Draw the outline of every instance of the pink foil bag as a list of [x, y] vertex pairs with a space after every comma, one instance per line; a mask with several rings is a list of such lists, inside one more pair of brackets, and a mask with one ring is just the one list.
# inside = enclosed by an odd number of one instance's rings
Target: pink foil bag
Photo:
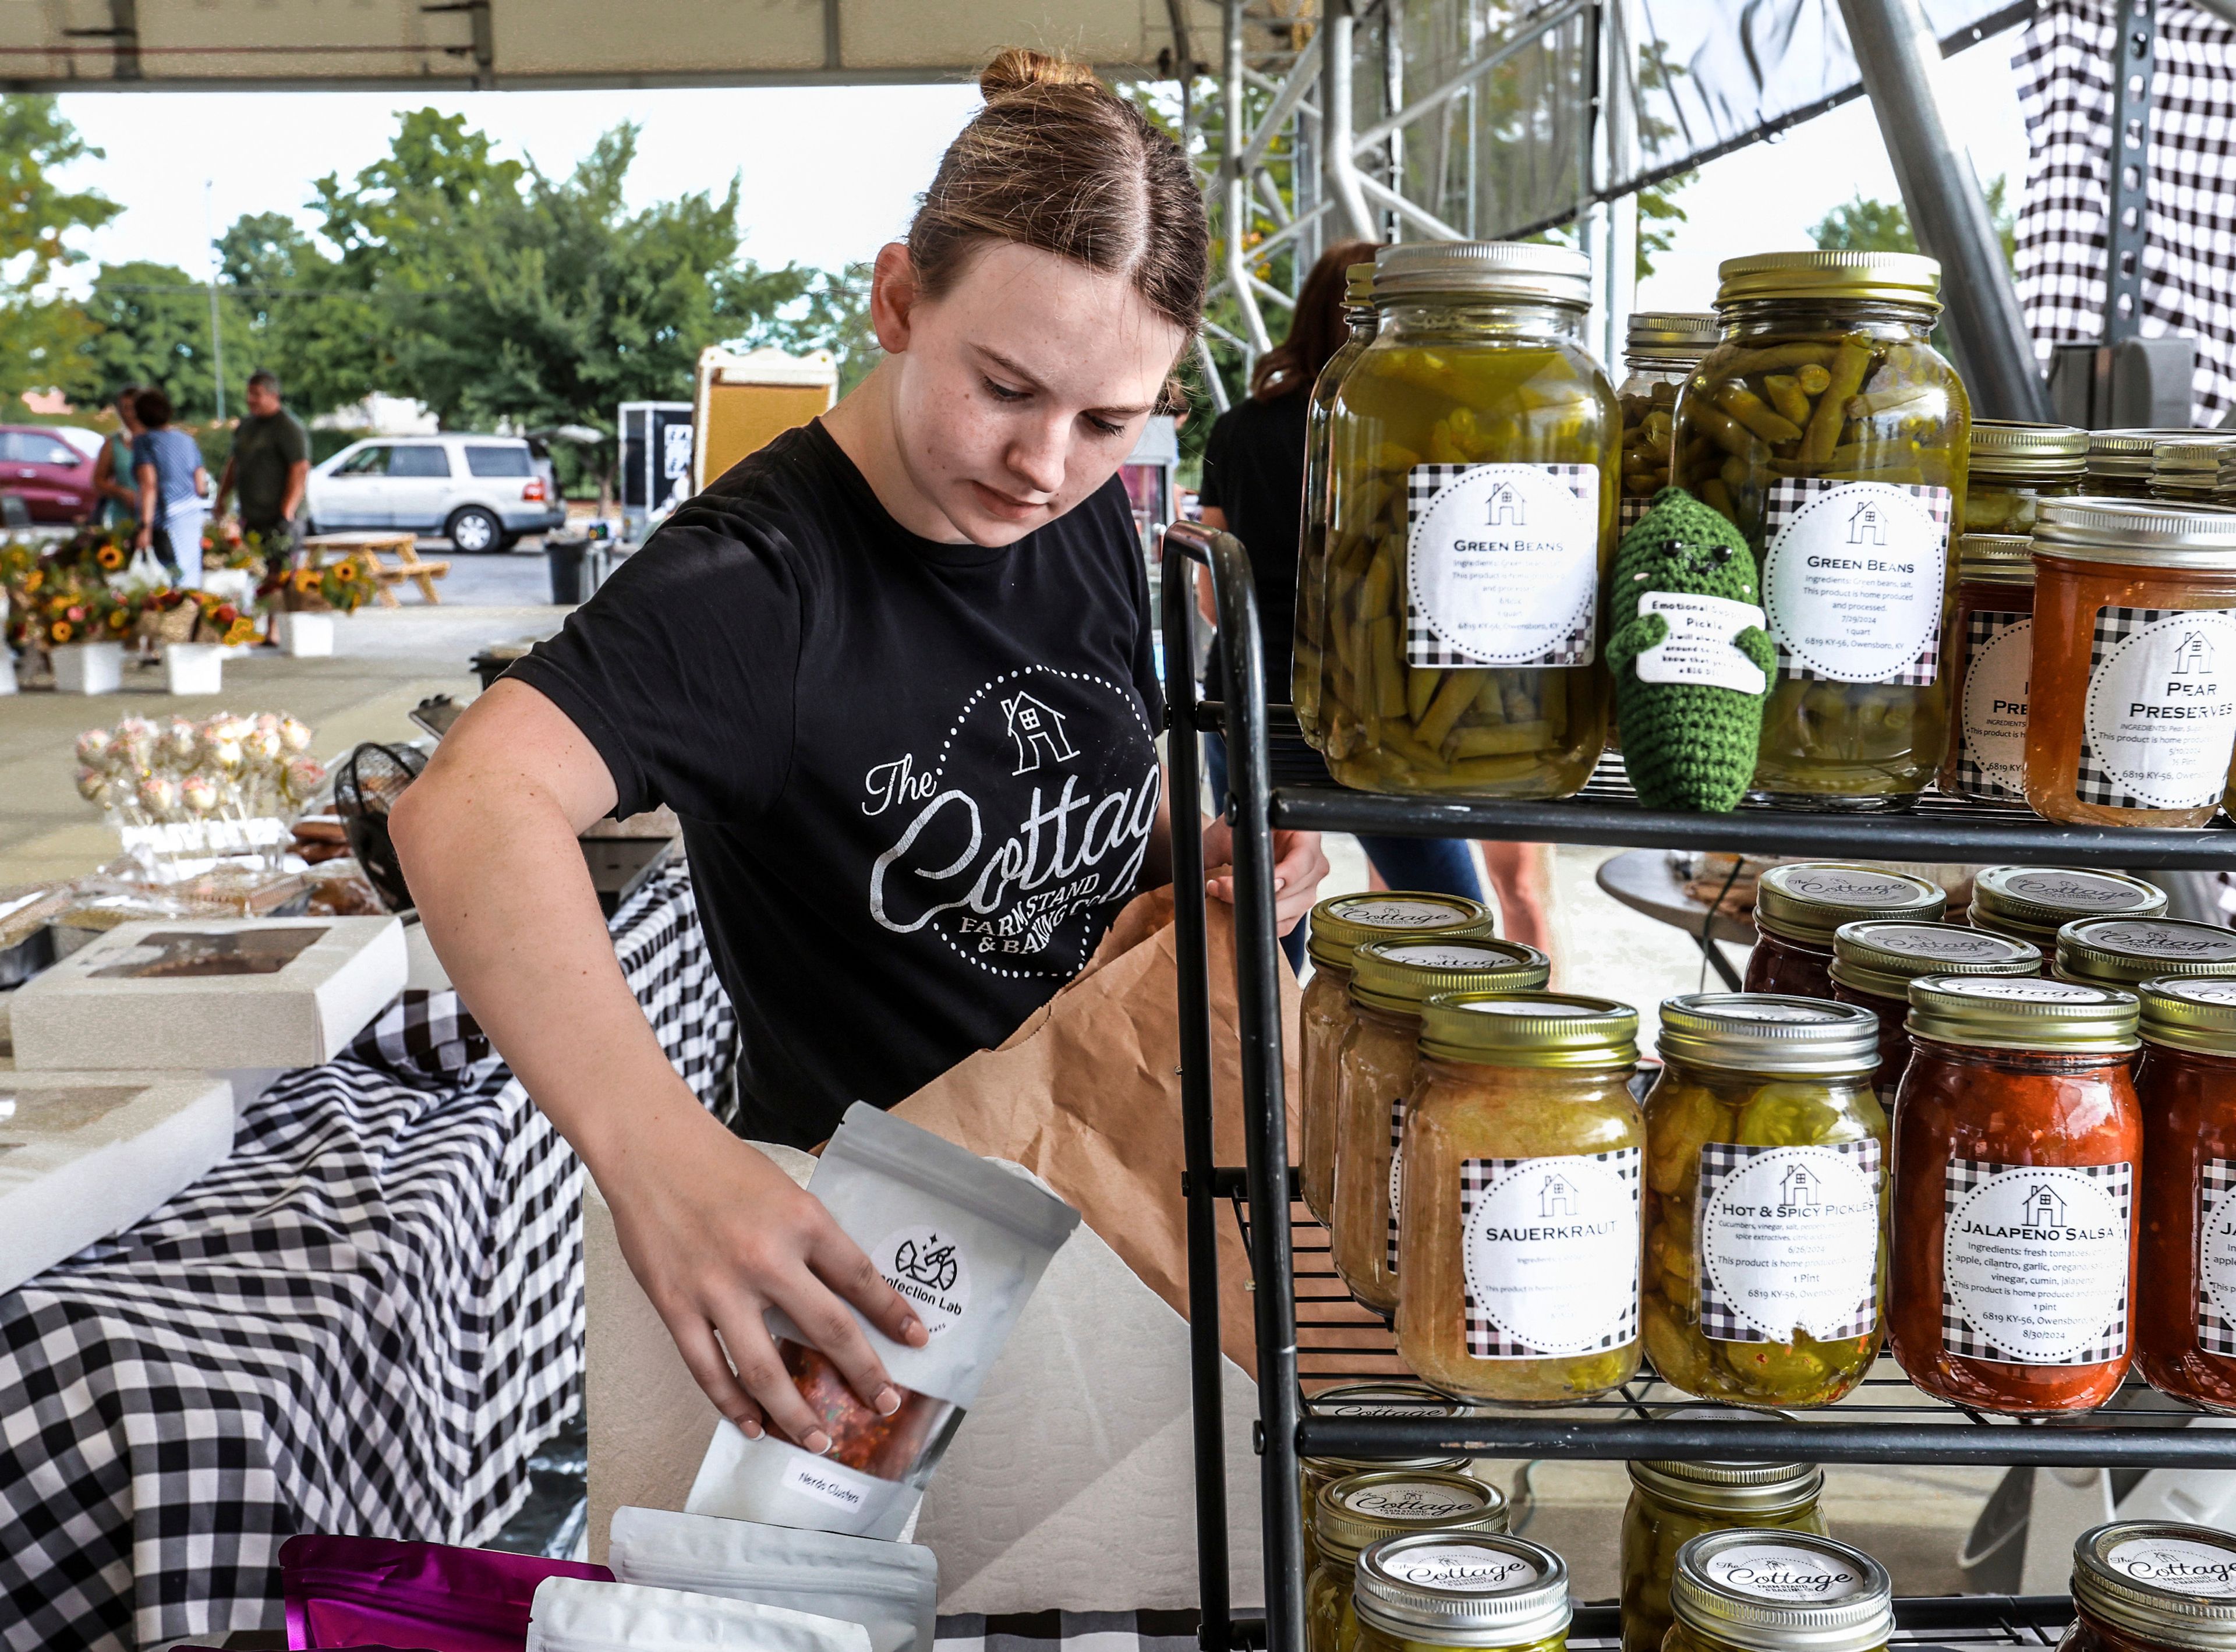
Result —
[[283, 1543], [280, 1555], [290, 1649], [322, 1649], [384, 1646], [420, 1652], [523, 1652], [535, 1589], [547, 1576], [615, 1582], [606, 1567], [501, 1551], [345, 1536], [299, 1535]]

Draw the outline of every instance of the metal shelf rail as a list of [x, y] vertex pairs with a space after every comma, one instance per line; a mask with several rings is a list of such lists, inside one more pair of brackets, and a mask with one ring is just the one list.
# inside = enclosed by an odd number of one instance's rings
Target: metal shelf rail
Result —
[[[1324, 1252], [1294, 1244], [1282, 1069], [1272, 832], [1285, 828], [1972, 863], [1990, 860], [2236, 870], [2236, 831], [2117, 830], [2056, 826], [2019, 810], [1976, 808], [1931, 798], [1906, 815], [1839, 815], [1748, 808], [1723, 815], [1660, 813], [1640, 809], [1612, 760], [1578, 798], [1552, 804], [1398, 798], [1325, 787], [1273, 789], [1269, 783], [1263, 649], [1247, 555], [1233, 536], [1182, 523], [1164, 535], [1162, 590], [1176, 911], [1202, 1646], [1209, 1652], [1249, 1644], [1302, 1652], [1304, 1559], [1297, 1490], [1300, 1455], [1390, 1458], [1439, 1454], [1596, 1458], [1740, 1457], [1791, 1460], [2236, 1468], [2236, 1430], [2188, 1428], [2196, 1414], [2133, 1392], [2092, 1416], [2021, 1425], [1931, 1405], [1893, 1372], [1805, 1421], [1735, 1412], [1732, 1419], [1674, 1423], [1650, 1414], [1651, 1385], [1588, 1406], [1488, 1412], [1445, 1420], [1310, 1417], [1301, 1385], [1370, 1357], [1360, 1371], [1394, 1375], [1400, 1367], [1371, 1321], [1332, 1296]], [[1220, 1392], [1216, 1235], [1220, 1201], [1235, 1196], [1251, 1241], [1266, 1622], [1239, 1623], [1231, 1610]], [[1235, 944], [1245, 1167], [1220, 1167], [1213, 1154], [1199, 757], [1196, 735], [1208, 730], [1227, 738], [1236, 898]], [[1221, 699], [1206, 701], [1194, 681], [1187, 623], [1194, 591], [1194, 563], [1209, 567], [1226, 661]]]

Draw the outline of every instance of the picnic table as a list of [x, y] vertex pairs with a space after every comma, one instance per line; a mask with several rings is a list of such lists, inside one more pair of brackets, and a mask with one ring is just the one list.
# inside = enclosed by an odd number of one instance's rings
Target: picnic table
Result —
[[[358, 556], [374, 576], [376, 598], [384, 607], [400, 607], [393, 588], [408, 581], [415, 584], [430, 605], [441, 602], [433, 582], [447, 576], [450, 566], [449, 560], [427, 561], [418, 556], [417, 536], [411, 532], [369, 530], [314, 535], [301, 542], [302, 566], [319, 568], [328, 554]], [[391, 552], [398, 559], [393, 566], [381, 561], [381, 552]]]

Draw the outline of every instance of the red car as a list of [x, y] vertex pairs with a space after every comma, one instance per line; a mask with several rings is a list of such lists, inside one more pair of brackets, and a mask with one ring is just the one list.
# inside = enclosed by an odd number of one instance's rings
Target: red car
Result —
[[0, 521], [20, 520], [14, 507], [6, 505], [7, 498], [19, 499], [31, 523], [72, 523], [85, 521], [98, 503], [94, 484], [95, 459], [48, 428], [36, 425], [0, 425]]

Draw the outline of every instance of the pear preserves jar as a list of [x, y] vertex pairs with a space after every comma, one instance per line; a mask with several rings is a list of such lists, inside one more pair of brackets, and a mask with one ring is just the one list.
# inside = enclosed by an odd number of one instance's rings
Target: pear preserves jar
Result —
[[1335, 396], [1343, 378], [1373, 337], [1376, 318], [1371, 298], [1373, 265], [1370, 262], [1347, 267], [1345, 313], [1348, 336], [1323, 367], [1310, 392], [1307, 406], [1305, 486], [1301, 509], [1292, 692], [1294, 710], [1304, 739], [1317, 749], [1323, 745], [1319, 697], [1327, 641], [1325, 574], [1328, 518], [1325, 500], [1330, 454], [1330, 416]]
[[1844, 924], [1869, 919], [1937, 921], [1946, 909], [1946, 895], [1937, 885], [1917, 877], [1862, 863], [1805, 862], [1774, 865], [1759, 878], [1754, 917], [1759, 937], [1742, 979], [1746, 991], [1831, 999], [1834, 995], [1831, 974], [1834, 934]]
[[2058, 1645], [2057, 1652], [2236, 1652], [2236, 1537], [2209, 1527], [2162, 1521], [2120, 1521], [2086, 1530], [2075, 1542], [2070, 1590], [2075, 1617]]
[[1318, 710], [1322, 750], [1339, 782], [1368, 791], [1536, 798], [1566, 797], [1582, 787], [1604, 747], [1608, 689], [1597, 661], [1600, 588], [1613, 547], [1621, 428], [1613, 390], [1581, 340], [1591, 292], [1586, 259], [1542, 244], [1430, 242], [1384, 247], [1378, 256], [1374, 289], [1381, 324], [1338, 389], [1331, 416], [1325, 649]]
[[1359, 1652], [1458, 1652], [1459, 1648], [1501, 1652], [1562, 1652], [1573, 1615], [1566, 1564], [1550, 1550], [1508, 1535], [1430, 1533], [1384, 1539], [1362, 1552], [1355, 1572], [1354, 1594]]
[[2147, 918], [2164, 912], [2167, 904], [2166, 892], [2137, 877], [2104, 870], [2066, 867], [2007, 865], [1983, 868], [1976, 877], [1967, 919], [1973, 927], [2032, 943], [2048, 958], [2055, 953], [2058, 931], [2067, 923], [2087, 918], [2114, 916]]
[[2224, 1415], [2236, 1414], [2236, 1200], [2229, 1196], [2236, 1188], [2236, 974], [2218, 977], [2155, 978], [2141, 985], [2141, 1033], [2146, 1050], [2135, 1081], [2143, 1116], [2141, 1208], [2137, 1271], [2136, 1362], [2145, 1378], [2164, 1393]]
[[1696, 1537], [1680, 1550], [1670, 1596], [1674, 1624], [1664, 1644], [1669, 1652], [1875, 1652], [1886, 1645], [1894, 1628], [1891, 1580], [1884, 1567], [1859, 1550], [1821, 1535], [1743, 1528]]
[[1504, 1533], [1509, 1524], [1506, 1501], [1498, 1490], [1464, 1476], [1408, 1470], [1384, 1470], [1353, 1475], [1326, 1485], [1319, 1494], [1315, 1519], [1315, 1558], [1305, 1585], [1306, 1652], [1353, 1652], [1358, 1636], [1352, 1602], [1359, 1552], [1386, 1538], [1421, 1533]]
[[1956, 594], [1947, 650], [1953, 727], [1938, 784], [1942, 790], [1976, 801], [2025, 801], [2026, 725], [2032, 661], [2032, 619], [2035, 597], [2031, 543], [2027, 536], [1970, 534], [1959, 537], [1956, 548]]

